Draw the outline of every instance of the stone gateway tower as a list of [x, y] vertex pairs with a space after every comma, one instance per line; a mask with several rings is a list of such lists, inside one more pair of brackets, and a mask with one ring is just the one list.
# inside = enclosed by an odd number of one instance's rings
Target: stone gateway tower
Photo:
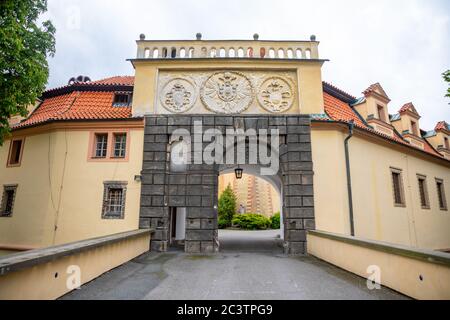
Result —
[[142, 188], [140, 218], [140, 227], [156, 229], [152, 242], [152, 250], [165, 251], [174, 242], [184, 240], [185, 251], [191, 253], [213, 253], [219, 250], [217, 214], [218, 198], [218, 176], [240, 167], [246, 172], [263, 177], [277, 186], [281, 196], [284, 247], [287, 254], [303, 254], [306, 250], [306, 230], [315, 228], [314, 209], [313, 166], [311, 154], [311, 114], [323, 114], [321, 67], [324, 61], [318, 58], [318, 43], [313, 35], [310, 41], [260, 41], [257, 36], [254, 41], [202, 41], [200, 34], [195, 41], [148, 41], [143, 34], [138, 42], [137, 58], [132, 60], [136, 73], [133, 103], [133, 117], [145, 117], [144, 158], [142, 172]]

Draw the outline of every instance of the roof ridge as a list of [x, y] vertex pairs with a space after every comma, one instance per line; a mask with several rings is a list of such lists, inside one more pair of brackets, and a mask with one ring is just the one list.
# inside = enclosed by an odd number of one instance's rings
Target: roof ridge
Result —
[[322, 86], [324, 93], [327, 93], [337, 99], [345, 103], [350, 104], [356, 101], [356, 97], [353, 96], [333, 85], [324, 81], [323, 80], [322, 85]]

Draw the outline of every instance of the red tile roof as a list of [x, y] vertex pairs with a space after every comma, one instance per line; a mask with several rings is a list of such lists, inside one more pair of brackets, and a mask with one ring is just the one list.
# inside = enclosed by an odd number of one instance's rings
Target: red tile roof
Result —
[[410, 102], [403, 105], [398, 112], [401, 113], [408, 111], [409, 111], [417, 115], [419, 115], [417, 111], [412, 102]]
[[[114, 107], [113, 102], [115, 91], [113, 86], [131, 88], [134, 84], [134, 76], [116, 76], [113, 77], [91, 82], [79, 84], [75, 84], [47, 91], [46, 93], [50, 93], [29, 117], [17, 125], [13, 126], [13, 129], [17, 129], [53, 121], [74, 120], [101, 120], [128, 119], [132, 118], [132, 112], [131, 107]], [[318, 121], [333, 121], [348, 122], [353, 120], [357, 127], [365, 130], [389, 140], [413, 147], [411, 144], [395, 133], [393, 137], [385, 135], [376, 131], [367, 125], [350, 105], [350, 102], [357, 99], [329, 83], [324, 83], [324, 103], [325, 111], [330, 119], [325, 119], [317, 118]], [[442, 157], [424, 138], [425, 152]], [[435, 130], [444, 129], [449, 126], [444, 122], [441, 122], [437, 125]], [[368, 88], [372, 91], [380, 85], [376, 84]]]
[[99, 85], [128, 85], [133, 86], [134, 84], [134, 76], [116, 76], [112, 77], [96, 81], [89, 82], [88, 84]]
[[115, 77], [92, 82], [85, 84], [83, 91], [76, 89], [68, 93], [49, 97], [44, 99], [42, 103], [30, 114], [28, 118], [13, 127], [13, 129], [21, 128], [52, 121], [71, 120], [89, 120], [126, 119], [132, 117], [131, 107], [113, 107], [114, 91], [96, 91], [94, 87], [101, 87], [102, 85], [115, 86], [132, 85], [134, 81], [134, 77], [126, 77]]
[[324, 93], [324, 103], [325, 111], [332, 120], [348, 122], [352, 120], [354, 121], [356, 125], [362, 127], [367, 127], [363, 122], [353, 110], [350, 105], [336, 98], [325, 92]]
[[449, 124], [445, 121], [440, 121], [442, 122], [438, 122], [435, 128], [435, 131], [444, 130], [450, 131], [449, 128], [450, 128]]
[[[334, 121], [347, 122], [353, 120], [357, 127], [365, 130], [389, 140], [418, 149], [400, 136], [394, 131], [394, 135], [390, 136], [386, 135], [374, 130], [361, 120], [357, 113], [350, 105], [346, 103], [326, 92], [324, 92], [324, 106], [326, 114]], [[423, 151], [428, 153], [440, 157], [444, 157], [439, 153], [424, 139], [424, 147]], [[328, 121], [326, 120], [316, 119], [319, 121]]]
[[363, 91], [363, 95], [366, 96], [372, 93], [377, 91], [378, 90], [381, 94], [383, 96], [389, 100], [390, 100], [386, 93], [382, 87], [380, 83], [377, 83], [370, 85], [367, 89]]

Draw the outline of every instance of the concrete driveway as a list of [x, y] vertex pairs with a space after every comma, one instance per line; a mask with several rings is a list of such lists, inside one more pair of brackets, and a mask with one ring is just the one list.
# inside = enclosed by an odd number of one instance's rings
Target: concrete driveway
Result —
[[149, 253], [135, 259], [87, 284], [80, 289], [67, 295], [62, 299], [148, 299], [152, 300], [165, 299], [191, 300], [196, 299], [267, 299], [271, 300], [286, 299], [404, 299], [405, 297], [386, 288], [371, 291], [366, 288], [366, 280], [310, 256], [298, 257], [288, 257], [282, 254], [281, 242], [277, 237], [277, 231], [250, 232], [234, 231], [220, 231], [221, 253], [209, 256], [197, 255], [188, 255], [179, 251], [164, 253]]

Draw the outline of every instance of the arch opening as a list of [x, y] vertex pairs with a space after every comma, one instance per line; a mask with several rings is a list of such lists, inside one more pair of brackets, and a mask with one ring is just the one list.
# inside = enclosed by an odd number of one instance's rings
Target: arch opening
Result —
[[[259, 165], [240, 165], [239, 168], [243, 169], [242, 179], [236, 179], [235, 170], [238, 166], [221, 166], [219, 170], [218, 191], [218, 235], [220, 251], [225, 252], [239, 251], [244, 252], [256, 252], [263, 251], [279, 253], [283, 253], [284, 228], [283, 228], [282, 195], [283, 184], [278, 176], [263, 176], [259, 174]], [[227, 217], [228, 213], [224, 205], [230, 192], [236, 197], [236, 204], [231, 224], [227, 224]]]

